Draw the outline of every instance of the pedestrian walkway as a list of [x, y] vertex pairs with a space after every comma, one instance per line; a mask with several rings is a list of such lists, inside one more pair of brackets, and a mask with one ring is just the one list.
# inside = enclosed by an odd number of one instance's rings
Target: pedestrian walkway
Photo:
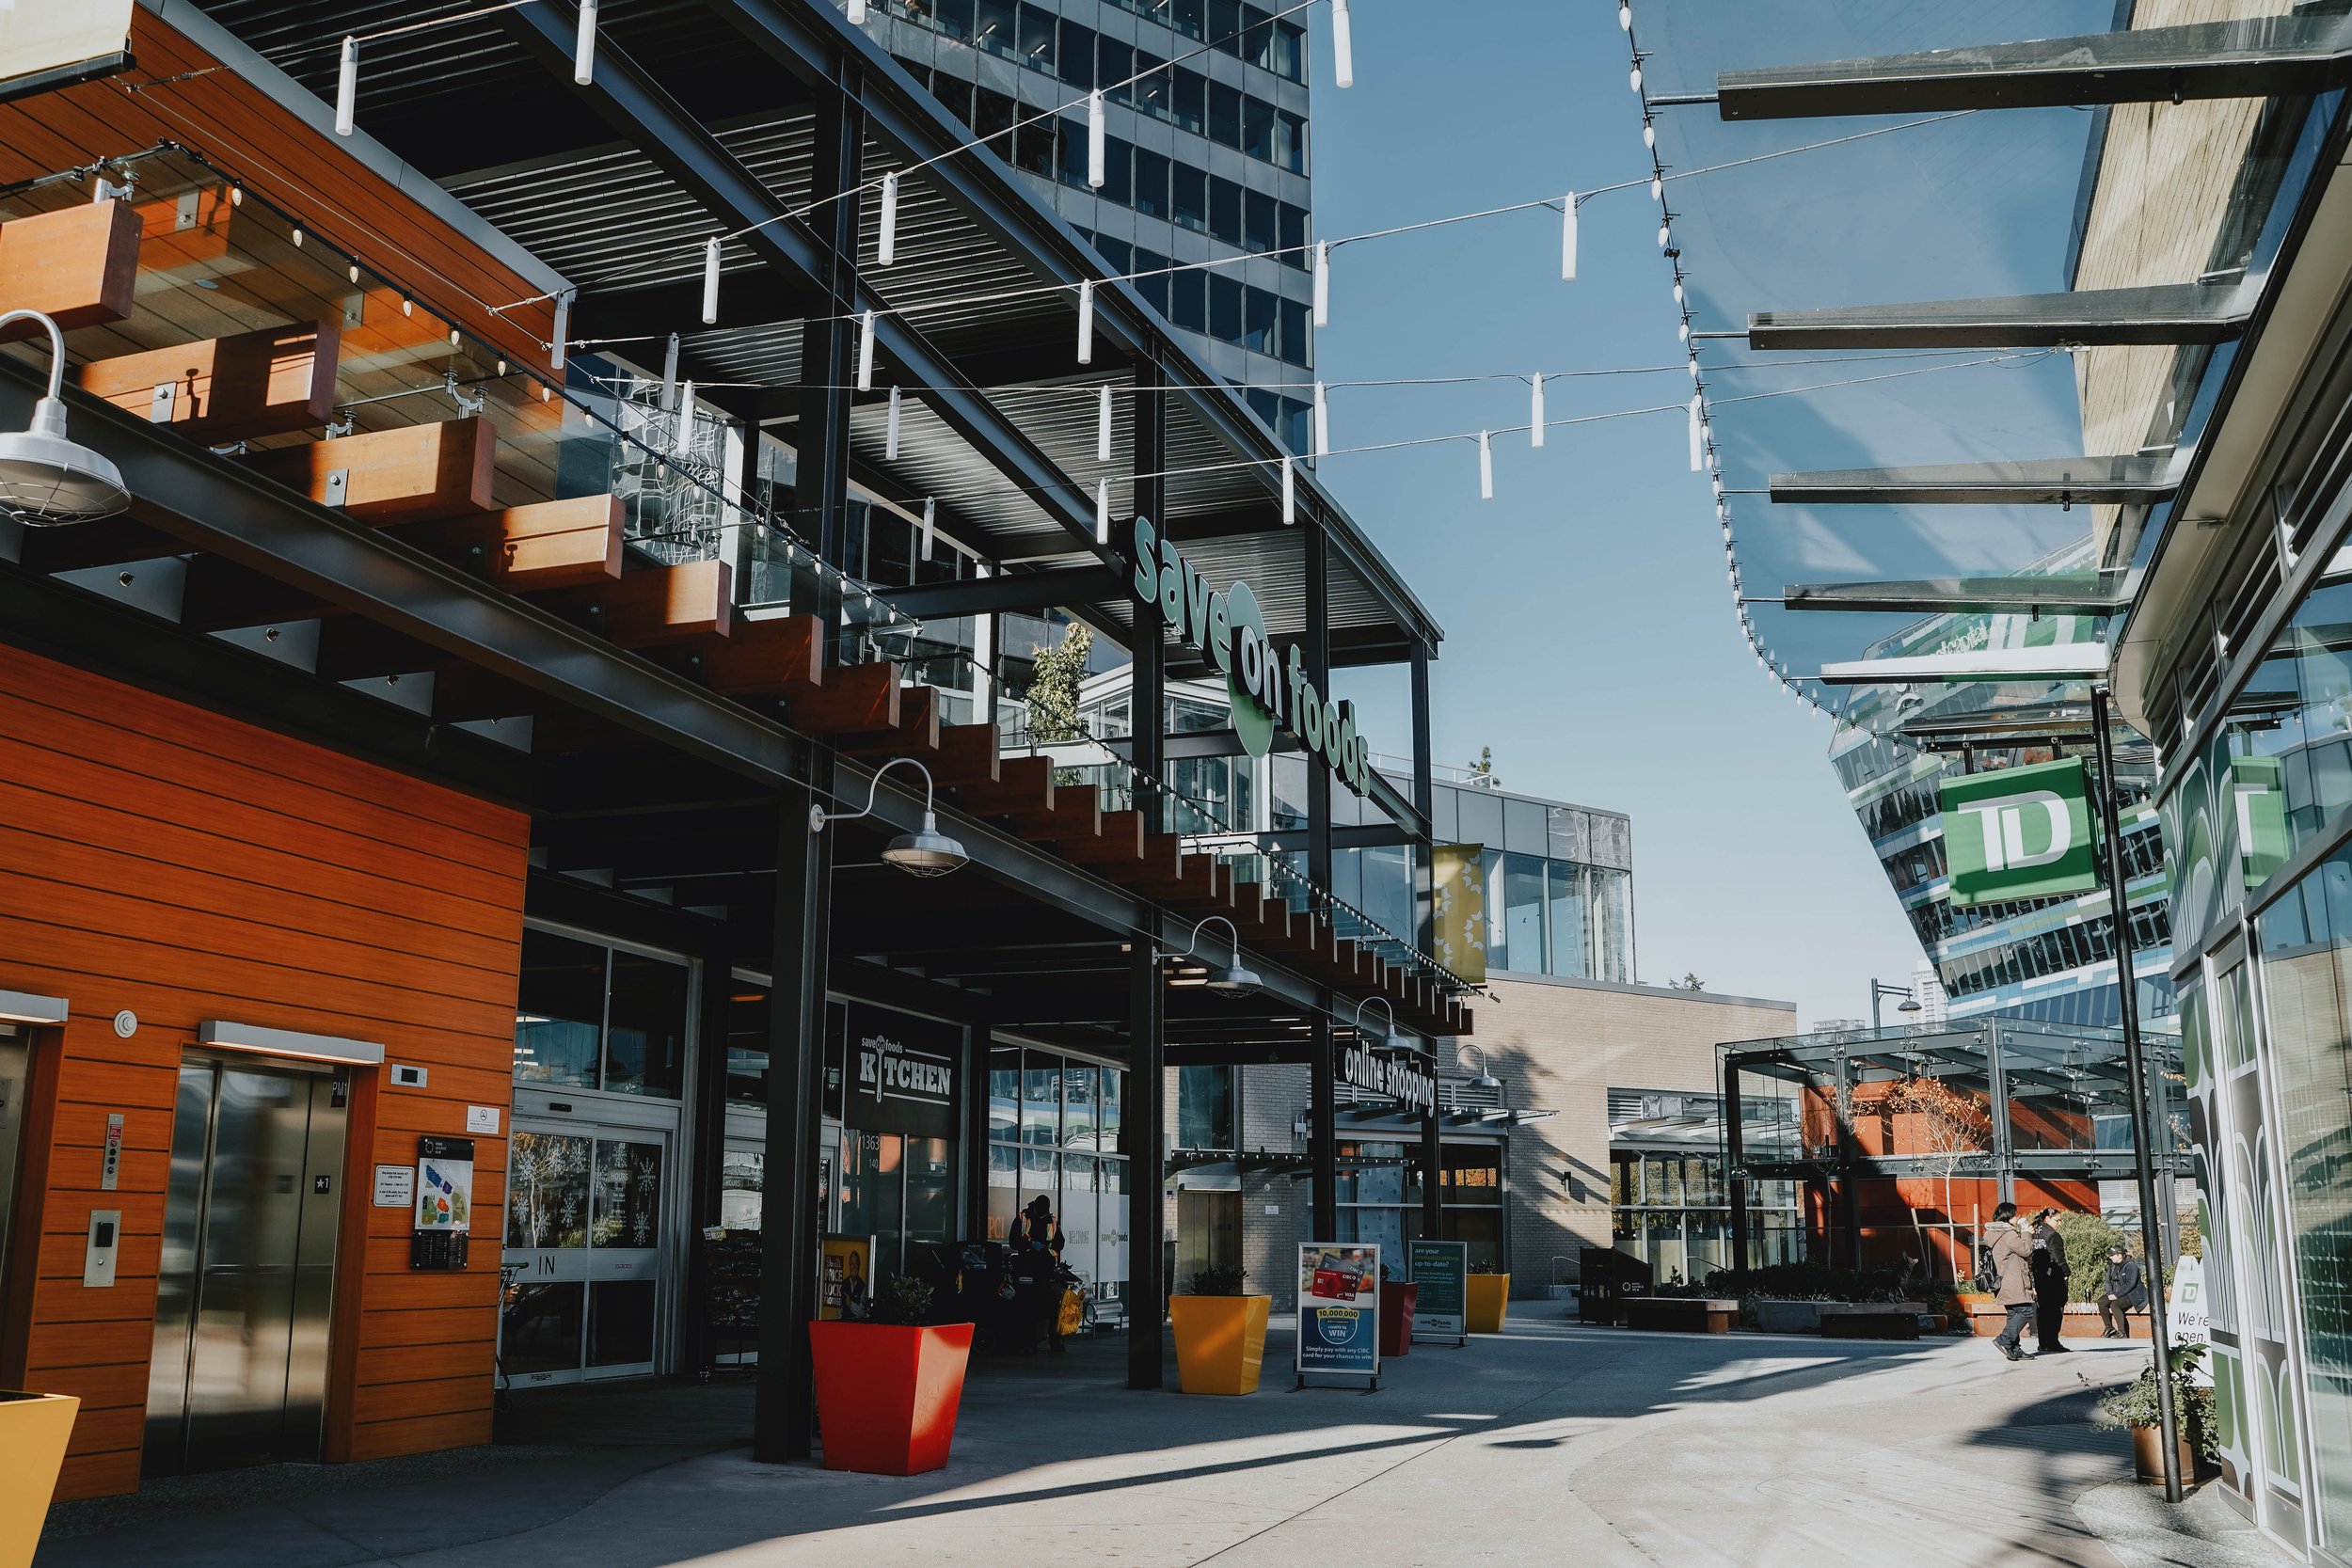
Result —
[[[1979, 1340], [1893, 1344], [1756, 1336], [1687, 1337], [1580, 1328], [1546, 1312], [1461, 1351], [1425, 1347], [1387, 1367], [1380, 1391], [1289, 1390], [1287, 1334], [1277, 1332], [1262, 1393], [1234, 1401], [1123, 1390], [1124, 1341], [1086, 1343], [1065, 1357], [981, 1363], [969, 1387], [951, 1466], [904, 1481], [754, 1464], [740, 1444], [752, 1411], [747, 1386], [641, 1384], [518, 1394], [501, 1446], [355, 1467], [280, 1467], [153, 1489], [136, 1498], [60, 1507], [39, 1568], [321, 1568], [395, 1562], [405, 1568], [769, 1568], [803, 1564], [977, 1568], [1084, 1561], [1143, 1568], [1534, 1564], [1877, 1568], [1931, 1547], [1938, 1562], [2109, 1567], [2281, 1560], [2239, 1530], [2223, 1558], [2170, 1548], [2164, 1505], [2095, 1490], [2129, 1481], [2126, 1437], [2088, 1424], [2095, 1390], [2130, 1377], [2145, 1351], [2093, 1343], [2066, 1357], [2010, 1366]], [[2135, 1539], [2111, 1549], [2085, 1515], [2122, 1521]]]

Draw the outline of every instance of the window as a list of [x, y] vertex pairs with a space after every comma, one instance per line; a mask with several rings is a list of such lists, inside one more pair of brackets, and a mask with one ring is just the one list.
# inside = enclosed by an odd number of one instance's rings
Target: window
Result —
[[1178, 226], [1204, 233], [1208, 229], [1208, 177], [1203, 169], [1183, 163], [1175, 163], [1171, 168], [1172, 191], [1170, 217]]
[[979, 48], [1009, 57], [1015, 56], [1017, 48], [1017, 31], [1015, 7], [1008, 0], [977, 0], [975, 32], [972, 41]]
[[1303, 84], [1306, 80], [1306, 30], [1294, 21], [1278, 19], [1273, 23], [1266, 58], [1262, 62], [1268, 70], [1289, 81]]
[[1122, 138], [1115, 136], [1105, 136], [1105, 178], [1099, 193], [1103, 198], [1122, 205], [1132, 205], [1134, 194], [1132, 172], [1133, 145]]
[[1057, 177], [1057, 132], [1059, 122], [1056, 118], [1047, 117], [1019, 126], [1016, 133], [1016, 166], [1047, 179]]
[[1279, 244], [1283, 263], [1302, 271], [1311, 271], [1311, 254], [1308, 248], [1307, 212], [1303, 209], [1289, 203], [1278, 203]]
[[1097, 46], [1097, 82], [1108, 101], [1128, 104], [1133, 99], [1133, 88], [1128, 80], [1135, 74], [1135, 51], [1131, 45], [1108, 37], [1099, 37]]
[[1134, 154], [1134, 188], [1133, 206], [1137, 213], [1163, 218], [1169, 216], [1169, 160], [1162, 154], [1138, 148]]
[[1236, 246], [1242, 243], [1243, 187], [1213, 175], [1210, 179], [1210, 207], [1209, 230], [1215, 238]]
[[1286, 362], [1306, 368], [1311, 363], [1310, 312], [1306, 302], [1283, 298], [1280, 302], [1280, 321], [1277, 353]]
[[1198, 134], [1203, 133], [1205, 125], [1207, 80], [1197, 72], [1179, 66], [1173, 68], [1170, 100], [1170, 118], [1180, 128]]
[[930, 13], [924, 20], [926, 24], [944, 36], [964, 42], [972, 41], [975, 23], [974, 0], [921, 0]]
[[950, 113], [967, 127], [973, 126], [973, 86], [942, 73], [937, 77], [933, 92]]
[[1208, 86], [1208, 135], [1212, 140], [1228, 147], [1238, 149], [1242, 143], [1242, 122], [1241, 95], [1237, 89], [1212, 81]]
[[1308, 175], [1308, 124], [1305, 117], [1278, 109], [1275, 114], [1273, 161], [1279, 166], [1301, 175]]
[[1213, 274], [1209, 278], [1209, 335], [1220, 341], [1230, 342], [1240, 342], [1243, 333], [1243, 287], [1236, 278]]
[[1271, 103], [1252, 96], [1244, 95], [1241, 100], [1241, 149], [1248, 155], [1270, 162], [1274, 161], [1274, 108]]
[[1018, 106], [1013, 99], [987, 88], [976, 88], [974, 130], [977, 137], [985, 138], [990, 150], [1008, 162], [1011, 162], [1011, 131], [1018, 115]]
[[1096, 35], [1092, 30], [1066, 18], [1061, 22], [1057, 55], [1057, 72], [1060, 82], [1082, 90], [1091, 90], [1096, 84], [1095, 70]]
[[1018, 56], [1025, 67], [1050, 74], [1056, 71], [1057, 17], [1053, 13], [1025, 1], [1019, 6], [1018, 27]]
[[1172, 273], [1168, 278], [1170, 296], [1169, 319], [1177, 326], [1199, 332], [1207, 331], [1206, 290], [1207, 275], [1196, 270]]
[[1242, 8], [1238, 0], [1207, 0], [1207, 40], [1219, 51], [1239, 58], [1241, 51]]
[[1260, 288], [1245, 289], [1245, 318], [1243, 339], [1244, 346], [1260, 353], [1274, 354], [1276, 347], [1275, 337], [1279, 314], [1277, 296]]
[[1109, 270], [1115, 275], [1122, 275], [1134, 270], [1132, 247], [1124, 242], [1106, 235], [1097, 235], [1092, 243], [1110, 265]]
[[1198, 40], [1205, 37], [1205, 0], [1168, 0], [1161, 14], [1167, 24], [1184, 37]]
[[1234, 1115], [1235, 1101], [1235, 1069], [1229, 1067], [1188, 1067], [1178, 1069], [1177, 1148], [1190, 1149], [1229, 1150], [1237, 1148]]
[[1277, 237], [1276, 202], [1270, 195], [1253, 190], [1244, 192], [1244, 248], [1263, 254], [1275, 248]]
[[1135, 71], [1138, 78], [1133, 89], [1134, 102], [1139, 111], [1163, 119], [1172, 119], [1172, 88], [1167, 62], [1158, 55], [1137, 50]]
[[1243, 60], [1264, 67], [1270, 55], [1272, 26], [1268, 13], [1260, 7], [1245, 3], [1240, 7], [1242, 33], [1239, 53]]
[[516, 1012], [515, 1077], [518, 1083], [548, 1087], [601, 1089], [614, 1093], [675, 1099], [681, 1092], [692, 974], [684, 960], [644, 956], [533, 928], [525, 928]]
[[[1063, 1260], [1094, 1290], [1099, 1311], [1115, 1318], [1121, 1309], [1128, 1273], [1129, 1187], [1125, 1160], [1117, 1153], [1123, 1073], [1047, 1052], [998, 1046], [991, 1052], [987, 1232], [992, 1239], [1004, 1240], [1016, 1214], [1032, 1198], [1042, 1195], [1052, 1203], [1066, 1241]], [[938, 1202], [940, 1225], [951, 1223], [952, 1177], [942, 1170]]]
[[1502, 856], [1502, 947], [1494, 958], [1501, 967], [1540, 973], [1544, 970], [1546, 952], [1544, 926], [1545, 862], [1532, 856], [1511, 853]]
[[1133, 267], [1121, 270], [1146, 275], [1136, 278], [1136, 286], [1144, 299], [1164, 316], [1168, 312], [1168, 277], [1165, 270], [1171, 264], [1168, 257], [1137, 247]]
[[1088, 161], [1089, 126], [1082, 120], [1065, 118], [1060, 120], [1058, 142], [1057, 176], [1061, 183], [1081, 190], [1089, 190]]

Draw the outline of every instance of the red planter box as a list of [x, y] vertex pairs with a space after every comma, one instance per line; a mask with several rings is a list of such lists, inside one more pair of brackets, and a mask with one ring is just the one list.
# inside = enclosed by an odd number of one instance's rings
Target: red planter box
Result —
[[1379, 1287], [1380, 1354], [1384, 1357], [1402, 1357], [1409, 1353], [1417, 1307], [1417, 1283], [1382, 1282]]
[[973, 1323], [916, 1327], [837, 1322], [809, 1323], [824, 1466], [830, 1469], [903, 1476], [942, 1468], [947, 1462], [974, 1335]]

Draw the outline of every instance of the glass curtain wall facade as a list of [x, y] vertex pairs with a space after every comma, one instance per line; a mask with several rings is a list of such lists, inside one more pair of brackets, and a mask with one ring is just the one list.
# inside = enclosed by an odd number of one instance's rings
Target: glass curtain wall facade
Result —
[[1002, 1241], [1025, 1206], [1041, 1194], [1052, 1201], [1065, 1237], [1064, 1260], [1092, 1293], [1099, 1321], [1123, 1320], [1129, 1268], [1131, 1191], [1127, 1162], [1118, 1151], [1126, 1075], [1122, 1070], [1051, 1051], [999, 1044], [990, 1053], [988, 1236]]
[[[1422, 1236], [1422, 1169], [1417, 1139], [1364, 1138], [1338, 1145], [1340, 1242], [1380, 1244], [1386, 1256], [1401, 1252], [1405, 1243]], [[1441, 1149], [1443, 1171], [1439, 1193], [1441, 1239], [1467, 1243], [1470, 1263], [1502, 1268], [1506, 1148], [1502, 1141], [1446, 1141]]]
[[[1304, 18], [1228, 0], [880, 0], [868, 8], [868, 31], [1096, 249], [1181, 331], [1216, 372], [1243, 387], [1252, 408], [1295, 451], [1308, 451], [1309, 402], [1290, 389], [1312, 365], [1308, 50]], [[1108, 112], [1104, 184], [1090, 185], [1085, 95], [1102, 90]], [[1209, 260], [1233, 263], [1200, 271]]]

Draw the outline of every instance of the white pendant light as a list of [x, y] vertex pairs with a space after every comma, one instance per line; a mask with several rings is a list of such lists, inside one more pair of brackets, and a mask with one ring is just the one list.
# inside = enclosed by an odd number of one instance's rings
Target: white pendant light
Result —
[[920, 532], [920, 559], [925, 562], [930, 561], [932, 556], [936, 516], [935, 499], [925, 498]]
[[692, 430], [695, 395], [694, 384], [691, 379], [683, 382], [678, 410], [674, 428], [674, 451], [681, 456], [690, 453]]
[[1670, 223], [1662, 221], [1658, 231], [1658, 244], [1661, 250], [1670, 247], [1671, 242]]
[[1664, 198], [1662, 180], [1662, 175], [1654, 174], [1650, 183], [1650, 191], [1653, 199], [1662, 204]]
[[1110, 536], [1110, 522], [1109, 480], [1098, 478], [1096, 493], [1095, 538], [1098, 545], [1108, 545]]
[[877, 312], [870, 309], [862, 313], [860, 320], [860, 337], [857, 366], [856, 389], [861, 392], [870, 391], [874, 356]]
[[1564, 218], [1562, 261], [1562, 280], [1574, 281], [1577, 276], [1578, 229], [1578, 199], [1574, 192], [1569, 192], [1564, 206]]
[[722, 243], [718, 236], [707, 240], [704, 271], [704, 284], [701, 319], [707, 325], [714, 325], [718, 322], [721, 254]]
[[901, 425], [901, 388], [894, 383], [889, 391], [886, 424], [885, 461], [896, 462], [899, 455]]
[[1318, 380], [1312, 386], [1312, 442], [1313, 455], [1320, 458], [1328, 454], [1329, 447], [1327, 404], [1325, 384]]
[[1689, 322], [1685, 320], [1678, 325], [1678, 337], [1680, 341], [1686, 344], [1690, 341], [1691, 330]]
[[668, 336], [664, 356], [661, 394], [660, 406], [665, 412], [673, 411], [676, 406], [677, 380], [680, 354], [680, 340], [678, 334], [673, 333]]
[[1317, 242], [1314, 251], [1312, 273], [1312, 321], [1316, 327], [1327, 326], [1329, 317], [1329, 246], [1327, 242]]
[[1617, 12], [1618, 23], [1622, 30], [1629, 33], [1632, 22], [1632, 13], [1630, 5], [1621, 0]]
[[[552, 341], [549, 345], [550, 364], [554, 370], [562, 371], [565, 366], [570, 310], [574, 291], [565, 288], [555, 294], [553, 304]], [[408, 302], [404, 296], [405, 312]]]
[[1088, 181], [1089, 187], [1100, 190], [1106, 182], [1106, 112], [1104, 93], [1098, 89], [1089, 92], [1088, 100]]
[[1079, 293], [1076, 360], [1079, 365], [1091, 364], [1093, 347], [1094, 309], [1094, 286], [1091, 280], [1081, 281]]
[[576, 39], [573, 80], [578, 85], [586, 86], [592, 83], [597, 24], [597, 0], [580, 0]]
[[1489, 432], [1483, 430], [1478, 435], [1481, 499], [1493, 499], [1493, 470]]
[[1347, 0], [1331, 0], [1334, 74], [1335, 87], [1343, 89], [1351, 87], [1354, 80], [1352, 52], [1352, 24]]
[[1645, 149], [1654, 150], [1656, 144], [1656, 130], [1654, 120], [1645, 118], [1643, 132]]
[[1630, 89], [1638, 93], [1642, 90], [1643, 79], [1643, 73], [1640, 66], [1637, 62], [1631, 69], [1629, 76]]
[[116, 465], [103, 454], [70, 439], [66, 407], [59, 395], [66, 358], [62, 334], [56, 322], [41, 312], [19, 309], [0, 314], [0, 325], [17, 321], [38, 321], [48, 332], [52, 354], [47, 392], [36, 402], [29, 429], [0, 435], [0, 512], [27, 526], [54, 526], [91, 520], [119, 513], [130, 504], [130, 497]]
[[1097, 461], [1104, 463], [1111, 462], [1112, 453], [1113, 411], [1111, 388], [1106, 385], [1098, 390]]
[[1544, 447], [1546, 420], [1544, 387], [1545, 376], [1538, 372], [1532, 379], [1531, 412], [1531, 447], [1538, 448]]
[[865, 0], [847, 0], [847, 19], [852, 26], [864, 26], [866, 22], [867, 6]]
[[1295, 519], [1295, 476], [1293, 457], [1286, 455], [1279, 459], [1282, 523], [1286, 526], [1294, 525]]
[[1703, 465], [1704, 446], [1701, 394], [1693, 393], [1687, 407], [1688, 422], [1689, 467], [1692, 472], [1700, 471]]
[[1684, 284], [1678, 278], [1673, 286], [1673, 298], [1677, 307], [1684, 305], [1686, 298]]
[[884, 175], [882, 186], [879, 231], [877, 253], [877, 265], [886, 267], [895, 264], [899, 185], [899, 177], [895, 171]]
[[337, 135], [346, 137], [353, 135], [355, 128], [356, 95], [358, 60], [358, 43], [356, 37], [346, 36], [342, 42], [334, 130]]

